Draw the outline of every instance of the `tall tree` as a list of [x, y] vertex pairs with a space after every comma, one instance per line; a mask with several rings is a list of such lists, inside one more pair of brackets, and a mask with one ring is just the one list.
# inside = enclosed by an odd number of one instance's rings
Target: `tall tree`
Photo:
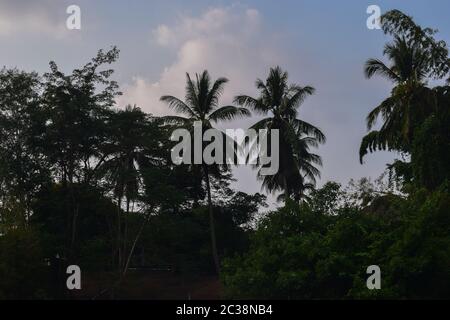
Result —
[[[101, 166], [99, 172], [108, 190], [110, 190], [117, 203], [117, 235], [116, 244], [117, 264], [119, 272], [123, 272], [128, 262], [131, 251], [127, 246], [130, 237], [128, 225], [129, 215], [139, 209], [145, 207], [150, 201], [142, 202], [144, 190], [156, 193], [155, 186], [148, 186], [148, 171], [154, 168], [164, 171], [162, 167], [167, 165], [167, 148], [162, 141], [165, 137], [163, 131], [159, 129], [158, 120], [143, 112], [139, 107], [127, 105], [125, 109], [117, 111], [111, 114], [109, 124], [110, 140], [102, 147], [106, 155], [106, 159]], [[154, 200], [151, 205], [155, 207]]]
[[369, 130], [373, 129], [378, 118], [382, 117], [384, 122], [379, 130], [374, 130], [364, 137], [361, 146], [360, 152], [361, 162], [364, 155], [369, 151], [380, 149], [396, 150], [402, 152], [410, 152], [414, 131], [418, 124], [432, 112], [433, 101], [434, 97], [432, 91], [426, 85], [427, 66], [426, 59], [426, 52], [419, 46], [403, 37], [395, 36], [394, 41], [385, 46], [384, 53], [392, 63], [389, 67], [379, 59], [370, 59], [366, 62], [365, 71], [366, 77], [370, 78], [375, 75], [380, 75], [392, 81], [395, 85], [390, 96], [370, 112], [367, 118], [367, 125]]
[[[203, 130], [213, 128], [213, 123], [229, 120], [245, 116], [249, 116], [250, 112], [246, 109], [233, 106], [225, 106], [219, 107], [219, 99], [228, 80], [225, 78], [220, 78], [212, 83], [208, 71], [205, 70], [202, 74], [196, 74], [196, 78], [194, 82], [188, 73], [186, 75], [186, 93], [184, 101], [173, 96], [162, 96], [160, 100], [167, 103], [172, 109], [185, 116], [169, 116], [165, 117], [165, 121], [187, 128], [192, 128], [193, 123], [197, 121], [201, 122]], [[209, 212], [211, 244], [213, 259], [217, 274], [220, 272], [220, 262], [217, 248], [212, 200], [211, 193], [210, 171], [218, 172], [220, 166], [212, 166], [208, 165], [202, 160], [201, 167], [203, 171], [203, 176], [206, 186]], [[226, 164], [221, 168], [227, 168]]]
[[107, 139], [107, 127], [110, 108], [115, 105], [115, 97], [120, 94], [117, 83], [109, 78], [114, 72], [104, 67], [116, 61], [119, 53], [118, 49], [114, 47], [106, 52], [100, 50], [96, 56], [89, 63], [67, 75], [60, 71], [54, 62], [50, 62], [50, 71], [44, 75], [44, 89], [42, 97], [42, 106], [45, 117], [43, 122], [45, 126], [40, 145], [51, 166], [54, 180], [62, 184], [67, 190], [67, 198], [68, 238], [68, 256], [73, 258], [77, 231], [78, 207], [76, 185], [91, 183], [93, 174], [104, 160], [100, 147]]
[[14, 217], [9, 217], [8, 219], [12, 227], [26, 227], [31, 213], [31, 204], [35, 196], [43, 186], [50, 181], [49, 175], [48, 164], [37, 144], [43, 130], [43, 125], [41, 107], [41, 97], [42, 85], [41, 78], [35, 73], [22, 72], [15, 69], [1, 69], [0, 74], [0, 205], [2, 213], [0, 220], [10, 213], [14, 213]]
[[270, 116], [259, 121], [251, 127], [256, 130], [267, 129], [270, 136], [272, 128], [279, 130], [280, 142], [279, 140], [280, 164], [278, 172], [273, 175], [262, 176], [259, 170], [258, 175], [263, 181], [263, 186], [271, 192], [276, 191], [283, 191], [280, 199], [293, 199], [299, 202], [307, 190], [313, 187], [316, 177], [321, 174], [315, 165], [321, 165], [321, 157], [310, 152], [310, 148], [325, 142], [325, 136], [318, 128], [307, 122], [298, 118], [298, 108], [306, 98], [314, 93], [314, 88], [307, 86], [303, 87], [296, 84], [288, 85], [288, 74], [279, 67], [270, 68], [269, 76], [265, 82], [259, 79], [256, 82], [256, 86], [260, 93], [259, 97], [255, 98], [242, 94], [234, 99], [237, 104], [248, 107], [260, 114]]
[[[130, 211], [130, 207], [133, 201], [137, 200], [139, 193], [140, 186], [142, 183], [139, 168], [140, 157], [144, 157], [145, 145], [150, 140], [148, 134], [148, 116], [137, 107], [128, 106], [124, 109], [111, 114], [109, 131], [111, 135], [111, 141], [104, 146], [105, 151], [108, 155], [100, 170], [105, 174], [104, 178], [111, 186], [113, 197], [117, 199], [117, 249], [116, 247], [118, 271], [121, 272], [123, 267], [123, 256], [126, 252], [127, 228], [126, 222]], [[122, 208], [123, 200], [125, 200], [125, 209]], [[125, 219], [121, 216], [125, 210]]]
[[[429, 87], [430, 80], [440, 81], [450, 80], [450, 62], [447, 45], [444, 41], [439, 41], [434, 38], [436, 31], [429, 28], [423, 28], [415, 23], [412, 18], [397, 10], [392, 10], [382, 16], [382, 30], [393, 37], [393, 41], [385, 46], [384, 52], [390, 63], [386, 64], [379, 59], [368, 59], [365, 68], [365, 74], [369, 78], [375, 75], [380, 75], [393, 82], [394, 86], [389, 97], [369, 113], [367, 120], [368, 130], [372, 130], [363, 138], [360, 148], [360, 158], [361, 162], [367, 153], [379, 150], [393, 150], [410, 156], [410, 162], [396, 160], [389, 168], [394, 170], [397, 176], [401, 177], [404, 182], [413, 182], [419, 185], [432, 189], [440, 185], [448, 176], [449, 168], [447, 164], [450, 158], [446, 146], [450, 144], [448, 89], [448, 85], [433, 87]], [[373, 130], [378, 118], [384, 120], [379, 130]]]

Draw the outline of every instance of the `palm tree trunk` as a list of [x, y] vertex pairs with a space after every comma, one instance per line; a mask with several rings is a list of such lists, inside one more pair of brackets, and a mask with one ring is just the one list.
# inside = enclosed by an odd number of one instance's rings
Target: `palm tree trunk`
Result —
[[142, 223], [138, 232], [136, 235], [130, 250], [128, 254], [128, 256], [126, 260], [125, 265], [122, 272], [122, 278], [124, 277], [127, 271], [132, 257], [137, 243], [139, 240], [146, 225], [150, 218], [150, 213], [146, 218], [145, 216], [143, 223]]
[[209, 210], [210, 230], [211, 242], [213, 259], [215, 268], [217, 275], [221, 274], [220, 273], [220, 265], [218, 253], [217, 248], [216, 239], [215, 226], [214, 219], [212, 202], [211, 198], [211, 194], [210, 181], [209, 177], [208, 168], [206, 164], [204, 164], [203, 167], [204, 170], [207, 189], [208, 203]]
[[126, 201], [126, 213], [124, 219], [123, 218], [124, 223], [124, 227], [122, 243], [122, 249], [123, 263], [125, 263], [125, 258], [127, 254], [127, 249], [128, 229], [128, 224], [130, 209], [130, 200], [129, 196], [127, 196]]
[[[124, 266], [120, 273], [118, 278], [116, 282], [110, 287], [103, 290], [98, 294], [91, 299], [94, 300], [110, 291], [111, 299], [115, 299], [115, 294], [118, 289], [120, 289], [121, 284], [125, 277], [127, 272], [136, 246], [141, 236], [146, 225], [150, 219], [152, 213], [149, 213], [144, 219], [134, 239], [133, 243], [129, 252], [127, 253]], [[150, 209], [149, 212], [153, 212], [153, 209]], [[124, 256], [125, 258], [125, 253]]]
[[117, 200], [117, 240], [117, 250], [117, 264], [118, 272], [120, 273], [122, 269], [122, 263], [121, 236], [121, 231], [122, 233], [121, 226], [122, 221], [121, 216], [121, 196], [119, 196]]

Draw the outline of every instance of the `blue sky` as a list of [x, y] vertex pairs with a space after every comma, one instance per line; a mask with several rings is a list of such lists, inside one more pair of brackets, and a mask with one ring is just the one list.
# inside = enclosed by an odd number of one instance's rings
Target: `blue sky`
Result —
[[[328, 137], [328, 142], [317, 151], [324, 159], [320, 184], [328, 180], [335, 180], [345, 184], [349, 179], [366, 176], [377, 177], [383, 172], [385, 165], [396, 155], [381, 153], [368, 156], [364, 165], [358, 163], [358, 150], [361, 137], [366, 133], [365, 120], [367, 113], [388, 95], [391, 85], [383, 79], [365, 80], [363, 73], [363, 64], [369, 57], [381, 58], [383, 45], [388, 39], [381, 31], [366, 29], [367, 5], [377, 4], [383, 12], [395, 8], [413, 16], [419, 24], [439, 29], [439, 38], [450, 42], [450, 2], [445, 0], [423, 1], [414, 0], [368, 1], [355, 0], [341, 1], [209, 1], [205, 0], [187, 1], [115, 1], [99, 0], [67, 1], [63, 0], [19, 1], [0, 0], [0, 65], [43, 72], [47, 70], [49, 60], [55, 60], [62, 69], [67, 71], [88, 61], [99, 49], [117, 45], [121, 51], [120, 61], [115, 65], [116, 77], [125, 95], [117, 102], [121, 105], [136, 102], [144, 111], [159, 115], [169, 112], [157, 99], [163, 94], [183, 96], [184, 72], [201, 72], [206, 67], [214, 77], [227, 76], [230, 82], [224, 93], [223, 104], [229, 104], [235, 94], [257, 94], [254, 85], [255, 78], [265, 78], [271, 66], [279, 65], [289, 71], [291, 81], [303, 85], [309, 84], [316, 88], [316, 94], [308, 99], [300, 109], [300, 116], [320, 127]], [[248, 168], [239, 168], [235, 170], [237, 180], [236, 187], [248, 192], [258, 192], [261, 188], [254, 178], [255, 173]], [[83, 29], [70, 31], [65, 28], [66, 8], [73, 3], [81, 7]], [[222, 127], [247, 127], [258, 119], [254, 117], [227, 124]]]

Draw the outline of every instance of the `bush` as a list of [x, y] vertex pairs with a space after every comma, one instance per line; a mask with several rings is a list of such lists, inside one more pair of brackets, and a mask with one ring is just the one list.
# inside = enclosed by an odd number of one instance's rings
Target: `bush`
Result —
[[23, 299], [46, 298], [48, 295], [48, 289], [43, 280], [48, 276], [44, 258], [37, 233], [33, 230], [15, 229], [0, 237], [0, 299]]
[[[222, 278], [227, 296], [231, 298], [290, 299], [343, 299], [366, 298], [409, 299], [450, 298], [450, 292], [450, 219], [450, 195], [446, 187], [432, 193], [418, 191], [405, 200], [397, 196], [383, 196], [367, 207], [343, 206], [335, 210], [332, 215], [315, 212], [310, 205], [289, 205], [272, 213], [261, 222], [252, 236], [250, 249], [247, 253], [227, 258], [224, 263]], [[371, 265], [379, 265], [381, 269], [382, 290], [368, 290], [366, 286], [366, 268]], [[380, 214], [380, 201], [388, 214]]]

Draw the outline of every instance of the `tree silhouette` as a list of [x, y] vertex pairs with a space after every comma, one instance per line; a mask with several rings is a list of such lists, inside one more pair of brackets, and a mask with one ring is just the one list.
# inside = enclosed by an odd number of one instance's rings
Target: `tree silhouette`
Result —
[[[208, 72], [205, 70], [201, 75], [196, 74], [196, 81], [192, 80], [189, 74], [186, 74], [186, 89], [185, 102], [173, 96], [162, 96], [160, 100], [166, 102], [173, 110], [187, 117], [177, 116], [168, 116], [164, 118], [166, 122], [176, 124], [185, 128], [191, 128], [195, 121], [200, 121], [204, 130], [213, 128], [213, 123], [230, 120], [240, 117], [247, 116], [251, 113], [246, 109], [233, 106], [225, 106], [219, 107], [219, 98], [223, 92], [224, 86], [228, 81], [226, 78], [220, 78], [212, 83]], [[214, 263], [217, 273], [220, 273], [220, 263], [217, 248], [211, 191], [210, 178], [210, 171], [218, 172], [220, 168], [226, 169], [228, 165], [216, 166], [207, 165], [204, 161], [201, 165], [203, 172], [203, 176], [206, 186], [209, 211], [211, 244]]]
[[[320, 172], [315, 165], [321, 165], [321, 157], [309, 151], [311, 147], [315, 147], [320, 143], [325, 142], [325, 135], [317, 128], [311, 124], [298, 118], [298, 108], [308, 96], [314, 94], [314, 88], [308, 86], [302, 87], [296, 84], [288, 85], [288, 73], [278, 67], [270, 69], [269, 78], [264, 82], [259, 79], [255, 82], [260, 94], [258, 98], [242, 95], [235, 97], [235, 103], [248, 107], [260, 114], [272, 116], [262, 119], [250, 128], [257, 130], [268, 129], [268, 135], [272, 134], [270, 129], [278, 129], [280, 134], [279, 148], [280, 164], [279, 171], [273, 175], [262, 176], [259, 170], [258, 175], [263, 181], [263, 187], [271, 192], [281, 190], [285, 192], [278, 199], [286, 199], [291, 198], [298, 201], [305, 196], [305, 192], [313, 187]], [[256, 164], [261, 168], [261, 164]]]

